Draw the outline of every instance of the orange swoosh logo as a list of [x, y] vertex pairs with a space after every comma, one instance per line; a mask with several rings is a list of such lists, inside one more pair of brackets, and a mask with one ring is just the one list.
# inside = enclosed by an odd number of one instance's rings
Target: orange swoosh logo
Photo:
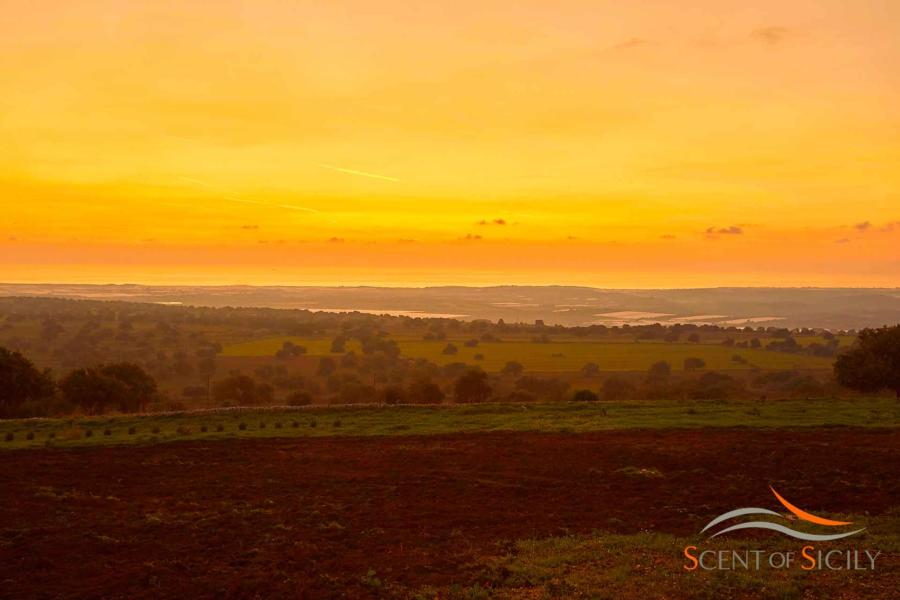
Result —
[[853, 522], [846, 522], [827, 519], [809, 513], [795, 506], [782, 497], [772, 486], [769, 486], [771, 490], [776, 497], [788, 510], [799, 518], [803, 520], [821, 525], [830, 526], [838, 526], [851, 524]]

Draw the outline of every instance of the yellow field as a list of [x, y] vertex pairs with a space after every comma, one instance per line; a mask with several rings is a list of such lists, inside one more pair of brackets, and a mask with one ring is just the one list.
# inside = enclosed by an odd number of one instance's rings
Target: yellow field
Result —
[[[527, 341], [481, 342], [476, 348], [468, 348], [463, 345], [466, 338], [432, 341], [397, 337], [403, 356], [415, 358], [424, 358], [441, 365], [456, 362], [479, 364], [487, 371], [498, 371], [509, 361], [518, 361], [529, 371], [558, 372], [578, 371], [586, 362], [594, 362], [604, 371], [643, 371], [656, 361], [667, 360], [675, 370], [682, 369], [684, 358], [695, 357], [705, 360], [707, 369], [722, 370], [759, 368], [768, 369], [830, 369], [832, 359], [760, 350], [735, 348], [714, 344], [701, 344], [642, 342], [553, 341], [545, 344]], [[306, 347], [308, 355], [319, 356], [330, 355], [331, 338], [274, 337], [226, 346], [222, 352], [223, 356], [273, 356], [286, 340]], [[459, 349], [456, 355], [446, 355], [441, 352], [449, 341]], [[748, 363], [739, 363], [732, 360], [732, 355], [741, 355]], [[347, 349], [359, 350], [355, 343], [347, 343]], [[483, 360], [475, 360], [475, 354], [483, 354]]]

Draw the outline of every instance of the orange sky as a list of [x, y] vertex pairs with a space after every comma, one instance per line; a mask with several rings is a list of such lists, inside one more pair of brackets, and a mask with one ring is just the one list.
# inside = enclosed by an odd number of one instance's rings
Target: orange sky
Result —
[[42, 3], [2, 0], [0, 32], [0, 281], [334, 284], [549, 283], [628, 287], [743, 285], [900, 286], [900, 3], [890, 0], [687, 0], [682, 2], [601, 0], [412, 2], [395, 0], [161, 2], [145, 0]]

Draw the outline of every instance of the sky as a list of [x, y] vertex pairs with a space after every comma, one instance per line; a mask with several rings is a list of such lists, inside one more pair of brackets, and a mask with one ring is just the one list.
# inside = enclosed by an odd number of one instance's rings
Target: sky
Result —
[[493, 0], [434, 2], [340, 0], [318, 1], [0, 0], [0, 281], [181, 284], [406, 285], [576, 284], [603, 287], [809, 286], [900, 287], [900, 3], [895, 0], [633, 0]]

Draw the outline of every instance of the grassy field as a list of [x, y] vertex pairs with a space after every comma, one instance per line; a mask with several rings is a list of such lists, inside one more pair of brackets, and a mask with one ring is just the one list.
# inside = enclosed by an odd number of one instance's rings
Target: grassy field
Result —
[[649, 532], [629, 535], [600, 532], [586, 536], [569, 536], [516, 541], [508, 553], [484, 559], [482, 582], [472, 586], [451, 586], [445, 589], [426, 588], [417, 591], [417, 598], [490, 598], [504, 600], [532, 598], [553, 599], [578, 599], [755, 598], [788, 599], [838, 597], [849, 591], [866, 591], [863, 597], [891, 598], [900, 583], [900, 513], [895, 511], [885, 516], [841, 515], [849, 521], [866, 523], [867, 531], [850, 539], [827, 545], [827, 550], [852, 551], [860, 547], [881, 552], [876, 561], [876, 571], [803, 571], [797, 563], [791, 569], [730, 570], [686, 572], [682, 551], [687, 545], [695, 545], [701, 550], [786, 552], [792, 550], [797, 555], [802, 544], [782, 538], [747, 539], [723, 538], [708, 540], [702, 536], [684, 537]]
[[495, 404], [428, 407], [418, 406], [224, 410], [161, 415], [144, 415], [0, 421], [0, 449], [158, 443], [182, 440], [312, 436], [365, 436], [420, 435], [484, 431], [530, 431], [575, 432], [635, 428], [756, 427], [819, 427], [826, 426], [896, 427], [900, 422], [900, 404], [889, 398], [790, 400], [762, 402], [734, 401], [575, 403], [536, 404], [532, 405]]
[[[830, 369], [832, 361], [826, 358], [769, 351], [728, 347], [720, 344], [702, 344], [624, 341], [554, 341], [547, 343], [537, 343], [525, 340], [496, 342], [483, 342], [472, 348], [463, 345], [467, 338], [434, 341], [397, 337], [397, 342], [404, 357], [424, 358], [441, 365], [456, 362], [479, 364], [487, 371], [498, 371], [509, 361], [519, 361], [527, 370], [542, 372], [570, 372], [579, 370], [585, 363], [594, 362], [604, 371], [645, 371], [656, 361], [667, 360], [675, 370], [682, 369], [684, 359], [694, 357], [704, 359], [707, 369], [724, 370], [760, 368], [765, 369]], [[274, 337], [225, 346], [222, 356], [241, 357], [273, 356], [286, 340], [307, 348], [307, 353], [315, 356], [330, 355], [331, 338]], [[452, 343], [459, 349], [456, 355], [442, 354], [447, 343]], [[732, 358], [736, 354], [746, 359], [746, 363], [735, 362]], [[358, 347], [350, 342], [346, 348], [358, 351]], [[476, 354], [483, 354], [483, 360], [475, 360]]]

